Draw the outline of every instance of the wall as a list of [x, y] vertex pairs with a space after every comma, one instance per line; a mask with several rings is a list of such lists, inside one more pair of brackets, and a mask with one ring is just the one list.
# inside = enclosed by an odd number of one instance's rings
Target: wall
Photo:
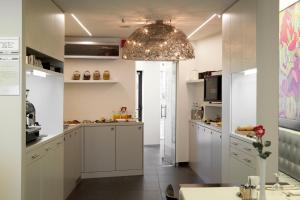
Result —
[[222, 34], [221, 33], [204, 38], [192, 42], [195, 50], [195, 59], [191, 60], [184, 61], [180, 61], [178, 66], [177, 89], [177, 125], [176, 132], [177, 130], [176, 145], [176, 158], [177, 162], [185, 162], [189, 161], [189, 127], [190, 111], [192, 107], [192, 103], [196, 101], [196, 102], [203, 103], [203, 92], [204, 90], [203, 83], [191, 84], [187, 84], [187, 80], [189, 80], [193, 69], [197, 69], [199, 72], [215, 70], [216, 71], [222, 69]]
[[64, 84], [63, 75], [59, 76], [47, 75], [47, 78], [39, 77], [32, 75], [26, 74], [26, 89], [30, 90], [28, 97], [28, 100], [35, 106], [36, 112], [36, 118], [37, 122], [39, 122], [42, 127], [40, 134], [49, 135], [55, 135], [63, 132], [63, 114]]
[[257, 122], [264, 125], [267, 134], [264, 139], [272, 141], [272, 145], [269, 150], [273, 153], [268, 159], [267, 168], [267, 182], [275, 181], [274, 173], [278, 173], [278, 124], [279, 102], [279, 40], [278, 42], [279, 34], [279, 5], [278, 1], [268, 0], [259, 0], [257, 3], [257, 27], [256, 31], [257, 39], [256, 43], [257, 47], [256, 55], [257, 57]]
[[96, 120], [102, 117], [110, 118], [115, 110], [116, 113], [123, 106], [127, 106], [129, 111], [134, 114], [135, 112], [135, 64], [131, 61], [125, 61], [120, 59], [116, 60], [80, 59], [65, 59], [65, 80], [70, 80], [74, 71], [78, 70], [82, 73], [88, 69], [92, 74], [96, 70], [100, 71], [102, 77], [104, 70], [110, 70], [111, 78], [119, 82], [115, 84], [65, 84], [64, 120]]
[[23, 8], [23, 0], [12, 0], [8, 1], [2, 1], [2, 4], [0, 8], [0, 37], [20, 37], [20, 49], [22, 61], [20, 63], [20, 96], [0, 96], [0, 120], [1, 134], [0, 147], [1, 145], [0, 157], [1, 161], [0, 166], [0, 199], [11, 200], [21, 200], [23, 192], [23, 187], [22, 182], [24, 182], [22, 175], [23, 159], [23, 153], [25, 149], [25, 112], [24, 79], [25, 75], [23, 67], [24, 61], [24, 44], [23, 37], [24, 31], [22, 22]]
[[160, 86], [160, 62], [149, 62], [138, 61], [136, 64], [137, 70], [143, 70], [143, 111], [144, 133], [144, 145], [159, 145], [160, 143]]

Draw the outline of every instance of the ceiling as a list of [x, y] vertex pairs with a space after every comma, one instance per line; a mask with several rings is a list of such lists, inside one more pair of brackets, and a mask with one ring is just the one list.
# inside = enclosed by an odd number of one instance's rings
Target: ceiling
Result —
[[[137, 28], [147, 23], [155, 20], [162, 19], [169, 22], [171, 20], [171, 24], [184, 31], [187, 35], [195, 29], [213, 14], [216, 13], [220, 13], [232, 4], [236, 0], [83, 0], [53, 0], [66, 14], [66, 35], [71, 36], [87, 36], [87, 35], [71, 16], [71, 13], [75, 14], [94, 36], [105, 37], [113, 37], [126, 38]], [[193, 37], [190, 39], [195, 39], [219, 32], [221, 31], [221, 19], [215, 18], [214, 20], [202, 29]], [[122, 24], [122, 18], [126, 21]]]

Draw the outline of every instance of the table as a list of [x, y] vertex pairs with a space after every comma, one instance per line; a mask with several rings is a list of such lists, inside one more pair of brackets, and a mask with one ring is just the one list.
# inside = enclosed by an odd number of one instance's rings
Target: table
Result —
[[[236, 195], [239, 191], [239, 187], [181, 187], [180, 191], [179, 192], [179, 200], [242, 200]], [[267, 200], [300, 200], [300, 196], [294, 196], [288, 197], [280, 191], [276, 191], [266, 190], [266, 194]]]

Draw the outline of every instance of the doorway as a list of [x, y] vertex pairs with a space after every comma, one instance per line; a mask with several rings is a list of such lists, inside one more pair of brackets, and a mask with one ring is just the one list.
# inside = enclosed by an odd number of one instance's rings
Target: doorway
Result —
[[176, 97], [177, 64], [174, 62], [164, 62], [136, 61], [136, 117], [140, 120], [144, 122], [144, 142], [145, 146], [156, 146], [160, 148], [160, 156], [162, 161], [161, 163], [165, 165], [174, 165], [176, 162]]

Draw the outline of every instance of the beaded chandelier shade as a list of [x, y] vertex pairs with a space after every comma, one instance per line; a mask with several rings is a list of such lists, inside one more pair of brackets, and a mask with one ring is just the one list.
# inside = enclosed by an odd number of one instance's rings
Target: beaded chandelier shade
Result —
[[194, 50], [192, 45], [187, 39], [186, 35], [181, 31], [177, 29], [173, 26], [163, 23], [163, 21], [156, 21], [156, 23], [143, 26], [132, 33], [125, 43], [123, 50], [123, 59], [130, 60], [135, 60], [158, 61], [172, 61], [185, 60], [194, 58]]

